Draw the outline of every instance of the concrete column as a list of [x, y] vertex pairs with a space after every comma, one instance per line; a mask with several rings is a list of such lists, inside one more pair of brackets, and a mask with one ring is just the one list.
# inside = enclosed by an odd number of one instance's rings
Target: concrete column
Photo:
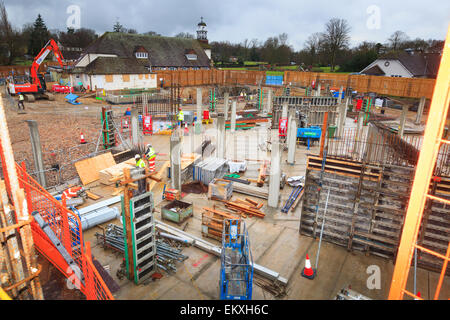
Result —
[[231, 127], [230, 129], [231, 133], [235, 133], [236, 129], [236, 117], [237, 101], [235, 100], [234, 99], [232, 103], [231, 116], [231, 121], [230, 125]]
[[200, 134], [202, 130], [202, 88], [197, 88], [197, 113], [196, 111], [197, 117], [197, 121], [195, 124], [195, 134]]
[[138, 110], [136, 107], [132, 107], [134, 108], [131, 108], [131, 119], [132, 139], [132, 146], [135, 147], [139, 145], [140, 136], [139, 135], [139, 129], [138, 114]]
[[45, 169], [43, 161], [41, 144], [40, 139], [37, 122], [34, 120], [25, 120], [28, 124], [30, 132], [30, 136], [31, 142], [34, 161], [35, 166], [35, 170], [38, 171], [37, 176], [39, 184], [45, 188], [47, 187], [45, 174], [44, 171]]
[[297, 120], [295, 118], [291, 118], [293, 119], [289, 122], [288, 139], [288, 154], [287, 163], [293, 165], [295, 162], [296, 141], [297, 124]]
[[343, 86], [340, 86], [340, 88], [338, 96], [338, 103], [339, 105], [342, 101]]
[[400, 135], [400, 137], [403, 137], [404, 133], [404, 129], [406, 122], [406, 117], [408, 109], [408, 107], [407, 105], [403, 105], [403, 108], [400, 120], [399, 130], [398, 131], [398, 135]]
[[267, 102], [264, 109], [264, 113], [267, 113], [265, 114], [272, 112], [272, 102], [273, 90], [271, 89], [268, 90]]
[[[290, 124], [295, 118], [296, 111], [295, 107], [292, 107], [288, 109], [288, 123], [287, 132], [287, 136], [286, 140], [287, 146], [289, 146], [291, 137], [290, 133], [292, 126], [291, 128]], [[296, 131], [296, 128], [293, 130]]]
[[287, 118], [288, 116], [288, 103], [286, 102], [284, 102], [282, 106], [282, 114], [281, 118]]
[[359, 142], [360, 138], [361, 132], [363, 126], [364, 120], [364, 113], [362, 112], [358, 112], [358, 116], [357, 127], [356, 137]]
[[216, 127], [217, 133], [217, 149], [216, 147], [217, 152], [216, 153], [218, 158], [223, 158], [224, 160], [226, 156], [225, 149], [226, 151], [226, 147], [225, 143], [226, 143], [225, 137], [226, 139], [225, 126], [225, 120], [224, 116], [218, 116], [217, 121], [217, 129]]
[[226, 122], [228, 119], [229, 102], [229, 92], [225, 92], [224, 97], [224, 118]]
[[320, 96], [321, 94], [321, 85], [322, 84], [318, 83], [316, 92], [316, 96]]
[[339, 119], [338, 131], [337, 133], [340, 138], [343, 136], [344, 129], [345, 127], [346, 117], [348, 109], [349, 97], [345, 98], [345, 103], [343, 104], [341, 104], [341, 110], [339, 116], [340, 116]]
[[179, 136], [175, 134], [173, 134], [170, 139], [170, 160], [171, 176], [171, 180], [172, 188], [181, 191], [181, 140]]
[[280, 190], [281, 162], [281, 158], [280, 145], [279, 141], [272, 141], [271, 150], [271, 165], [269, 185], [269, 189], [268, 206], [272, 208], [277, 208], [278, 206]]
[[421, 97], [420, 100], [417, 112], [415, 123], [417, 125], [419, 125], [421, 121], [421, 117], [422, 117], [426, 100], [426, 97]]

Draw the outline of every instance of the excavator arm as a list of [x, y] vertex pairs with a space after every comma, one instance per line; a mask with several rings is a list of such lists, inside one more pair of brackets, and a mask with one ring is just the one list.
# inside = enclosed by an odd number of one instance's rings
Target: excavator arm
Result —
[[30, 74], [32, 81], [32, 83], [36, 85], [40, 88], [42, 88], [41, 84], [38, 77], [38, 70], [41, 64], [52, 50], [54, 55], [58, 61], [62, 68], [66, 66], [63, 62], [63, 57], [61, 52], [55, 40], [50, 39], [40, 52], [35, 58], [33, 62], [30, 70]]

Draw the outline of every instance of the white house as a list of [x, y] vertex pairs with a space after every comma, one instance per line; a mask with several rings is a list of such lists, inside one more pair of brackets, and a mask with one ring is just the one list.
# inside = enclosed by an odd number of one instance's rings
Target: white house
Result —
[[408, 52], [392, 53], [382, 56], [363, 69], [360, 73], [366, 75], [373, 75], [393, 77], [400, 77], [411, 78], [415, 77], [420, 78], [435, 78], [438, 70], [441, 56], [439, 53], [425, 53], [409, 51]]
[[147, 35], [110, 32], [105, 33], [84, 50], [82, 55], [75, 63], [70, 73], [70, 82], [75, 86], [81, 85], [88, 89], [103, 89], [107, 90], [128, 89], [141, 89], [156, 88], [158, 84], [156, 77], [156, 70], [171, 70], [210, 69], [211, 61], [207, 54], [209, 52], [205, 29], [202, 29], [201, 39], [192, 39], [172, 37], [151, 36]]

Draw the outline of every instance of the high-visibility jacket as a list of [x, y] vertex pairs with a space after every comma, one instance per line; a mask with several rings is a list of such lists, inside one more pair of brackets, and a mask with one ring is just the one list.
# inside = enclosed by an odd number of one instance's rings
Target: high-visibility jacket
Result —
[[180, 121], [184, 121], [184, 114], [182, 110], [178, 113], [178, 120]]
[[19, 96], [19, 101], [24, 101], [24, 97], [21, 93]]
[[149, 158], [149, 160], [155, 157], [156, 157], [156, 153], [154, 148], [152, 147], [151, 147], [147, 149], [146, 156], [148, 160]]
[[145, 162], [141, 159], [139, 159], [136, 163], [136, 167], [141, 168], [145, 168]]

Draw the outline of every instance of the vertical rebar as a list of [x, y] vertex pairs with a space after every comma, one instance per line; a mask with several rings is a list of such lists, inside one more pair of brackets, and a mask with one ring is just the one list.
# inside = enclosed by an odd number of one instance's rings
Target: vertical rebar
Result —
[[320, 235], [318, 249], [318, 251], [316, 255], [316, 260], [315, 267], [317, 273], [317, 271], [318, 265], [320, 252], [322, 239], [324, 229], [326, 212], [327, 212], [327, 208], [329, 199], [330, 192], [330, 188], [329, 187], [328, 192], [325, 207], [323, 216], [322, 217], [322, 223]]

